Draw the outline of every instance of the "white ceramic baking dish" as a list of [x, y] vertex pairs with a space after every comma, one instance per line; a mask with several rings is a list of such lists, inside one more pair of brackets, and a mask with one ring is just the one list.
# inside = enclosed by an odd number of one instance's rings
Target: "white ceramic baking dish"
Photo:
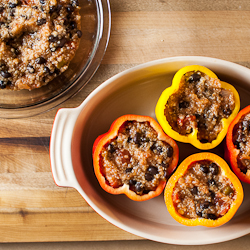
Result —
[[[243, 184], [245, 195], [243, 203], [233, 219], [221, 227], [216, 228], [194, 227], [187, 227], [179, 224], [168, 214], [162, 195], [145, 202], [137, 202], [130, 200], [124, 195], [111, 195], [102, 190], [94, 174], [92, 163], [92, 146], [95, 139], [98, 135], [107, 132], [112, 122], [121, 115], [128, 114], [148, 115], [155, 118], [154, 109], [161, 92], [170, 85], [173, 76], [177, 70], [187, 65], [197, 64], [206, 66], [216, 73], [220, 79], [228, 82], [234, 85], [240, 94], [242, 108], [250, 104], [250, 69], [230, 62], [212, 58], [202, 57], [173, 57], [146, 63], [127, 70], [111, 78], [102, 84], [89, 95], [79, 107], [70, 109], [60, 109], [56, 115], [51, 135], [50, 154], [52, 172], [55, 182], [58, 186], [75, 188], [95, 211], [111, 223], [122, 229], [139, 236], [156, 241], [167, 243], [186, 245], [198, 245], [214, 243], [230, 240], [250, 233], [250, 190], [249, 185]], [[201, 151], [188, 144], [178, 143], [180, 150], [180, 162], [189, 155]], [[211, 151], [223, 157], [223, 143]]]

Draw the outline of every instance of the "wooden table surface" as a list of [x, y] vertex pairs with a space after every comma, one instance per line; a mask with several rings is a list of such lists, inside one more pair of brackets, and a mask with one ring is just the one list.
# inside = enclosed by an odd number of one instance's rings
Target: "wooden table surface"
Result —
[[103, 82], [115, 74], [139, 64], [166, 57], [195, 55], [213, 57], [227, 60], [250, 67], [250, 5], [248, 0], [209, 0], [110, 0], [112, 15], [112, 24], [110, 40], [105, 56], [97, 72], [85, 88], [75, 96], [55, 109], [44, 114], [29, 118], [10, 120], [1, 120], [0, 139], [0, 222], [0, 242], [38, 242], [128, 240], [141, 239], [112, 225], [96, 213], [87, 204], [76, 190], [69, 188], [61, 188], [56, 186], [53, 180], [50, 168], [49, 151], [49, 142], [52, 125], [57, 109], [61, 107], [75, 107], [81, 104], [88, 94]]

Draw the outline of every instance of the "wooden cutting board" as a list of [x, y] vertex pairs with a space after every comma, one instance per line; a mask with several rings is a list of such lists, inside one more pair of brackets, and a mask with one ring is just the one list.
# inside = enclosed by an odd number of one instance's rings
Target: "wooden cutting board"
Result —
[[[250, 67], [250, 6], [247, 0], [236, 1], [179, 0], [161, 0], [157, 1], [149, 0], [111, 0], [112, 20], [112, 28], [109, 46], [101, 66], [89, 84], [78, 94], [59, 107], [76, 107], [85, 99], [87, 95], [104, 81], [115, 74], [140, 63], [171, 56], [191, 55], [210, 56], [235, 62]], [[12, 120], [1, 120], [0, 141], [0, 242], [28, 242], [61, 241], [131, 240], [140, 238], [115, 227], [94, 212], [75, 189], [57, 187], [54, 183], [50, 168], [49, 151], [49, 144], [51, 129], [57, 109], [31, 118]]]

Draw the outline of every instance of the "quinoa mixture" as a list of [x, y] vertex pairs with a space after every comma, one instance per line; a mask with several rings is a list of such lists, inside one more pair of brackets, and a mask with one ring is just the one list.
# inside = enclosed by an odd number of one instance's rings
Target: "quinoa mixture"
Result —
[[129, 185], [129, 189], [140, 195], [146, 194], [150, 191], [154, 191], [157, 187], [160, 181], [168, 179], [168, 165], [172, 162], [173, 154], [173, 148], [167, 143], [158, 139], [158, 133], [151, 127], [149, 122], [128, 121], [122, 125], [118, 132], [118, 136], [106, 144], [101, 153], [101, 170], [110, 186], [117, 188], [125, 184]]
[[13, 90], [26, 89], [33, 89], [38, 88], [46, 84], [67, 69], [70, 62], [72, 60], [79, 45], [80, 38], [82, 35], [80, 24], [79, 4], [78, 0], [0, 0], [0, 89], [8, 88]]
[[165, 106], [164, 114], [171, 127], [177, 132], [182, 135], [187, 135], [193, 132], [193, 129], [198, 129], [198, 133], [197, 136], [199, 141], [203, 143], [211, 142], [216, 139], [222, 128], [221, 119], [229, 117], [234, 109], [235, 105], [234, 97], [232, 91], [222, 88], [219, 80], [211, 78], [207, 75], [199, 71], [192, 71], [186, 73], [181, 80], [180, 87], [177, 92], [176, 92], [170, 96]]
[[250, 174], [250, 113], [244, 115], [234, 127], [233, 132], [233, 142], [236, 148], [240, 150], [240, 152], [237, 157], [237, 162], [240, 169], [244, 174]]
[[188, 169], [183, 176], [179, 179], [174, 188], [173, 193], [173, 199], [176, 210], [179, 214], [187, 218], [193, 219], [200, 218], [210, 219], [215, 220], [220, 217], [221, 217], [227, 213], [233, 201], [235, 200], [236, 196], [235, 190], [230, 180], [226, 177], [222, 175], [221, 171], [219, 166], [213, 162], [208, 160], [201, 160], [203, 161], [198, 161], [191, 164]]

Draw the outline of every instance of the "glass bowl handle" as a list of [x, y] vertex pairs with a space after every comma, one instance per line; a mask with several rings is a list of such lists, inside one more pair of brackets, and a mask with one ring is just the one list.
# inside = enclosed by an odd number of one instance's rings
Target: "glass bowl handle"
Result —
[[72, 163], [71, 146], [72, 136], [74, 128], [75, 123], [78, 117], [80, 109], [75, 108], [62, 108], [64, 109], [59, 109], [55, 117], [52, 129], [50, 141], [50, 159], [52, 174], [56, 185], [64, 187], [72, 187], [77, 189], [79, 184], [78, 183], [74, 172]]

